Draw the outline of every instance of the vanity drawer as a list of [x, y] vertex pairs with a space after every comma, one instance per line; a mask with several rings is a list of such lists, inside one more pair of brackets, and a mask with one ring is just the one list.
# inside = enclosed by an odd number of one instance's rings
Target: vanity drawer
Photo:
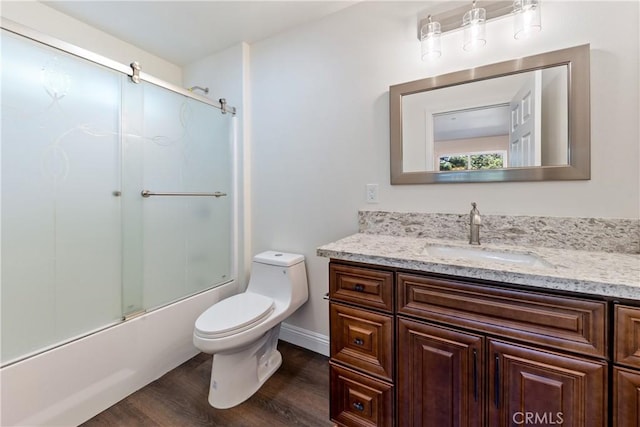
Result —
[[614, 362], [631, 367], [640, 368], [640, 308], [620, 305], [615, 305], [615, 329]]
[[339, 300], [389, 312], [393, 311], [393, 273], [388, 271], [371, 269], [331, 263], [329, 267], [330, 297], [333, 300]]
[[560, 296], [466, 283], [461, 281], [397, 273], [397, 290], [398, 312], [429, 320], [481, 331], [487, 333], [603, 358], [607, 355], [607, 331], [606, 327], [607, 307], [605, 302]]
[[331, 338], [331, 355], [332, 359], [362, 370], [392, 382], [393, 374], [393, 351], [394, 347], [393, 324], [393, 316], [380, 314], [369, 311], [357, 309], [334, 303], [330, 303]]
[[383, 427], [393, 425], [393, 386], [386, 383], [330, 363], [330, 383], [331, 391], [330, 414], [331, 420], [342, 426]]

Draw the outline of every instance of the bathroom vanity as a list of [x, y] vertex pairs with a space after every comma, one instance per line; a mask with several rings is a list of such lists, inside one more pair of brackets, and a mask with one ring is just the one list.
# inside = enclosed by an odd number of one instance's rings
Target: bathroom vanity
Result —
[[[576, 426], [640, 426], [640, 255], [557, 249], [488, 245], [476, 251], [527, 254], [532, 262], [472, 258], [461, 244], [420, 238], [359, 233], [318, 249], [318, 254], [332, 259], [329, 264], [330, 330], [331, 420], [341, 426], [502, 426], [528, 424]], [[454, 253], [429, 253], [429, 247], [452, 247]]]

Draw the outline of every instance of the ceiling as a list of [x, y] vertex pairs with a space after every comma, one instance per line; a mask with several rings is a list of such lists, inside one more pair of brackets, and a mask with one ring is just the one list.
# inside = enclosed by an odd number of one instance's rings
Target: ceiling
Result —
[[485, 137], [509, 135], [510, 117], [510, 107], [508, 103], [497, 105], [490, 105], [462, 110], [445, 112], [433, 115], [434, 125], [434, 140], [437, 141]]
[[316, 1], [300, 0], [278, 1], [211, 0], [207, 1], [93, 1], [87, 0], [43, 1], [44, 4], [173, 63], [182, 66], [244, 41], [253, 43], [287, 30], [317, 20], [354, 4], [360, 0]]

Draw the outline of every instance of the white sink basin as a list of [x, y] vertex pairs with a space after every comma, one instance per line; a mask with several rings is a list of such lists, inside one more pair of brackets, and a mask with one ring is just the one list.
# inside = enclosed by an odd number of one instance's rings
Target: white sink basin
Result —
[[468, 248], [462, 247], [435, 245], [426, 245], [421, 254], [440, 258], [472, 260], [494, 262], [503, 264], [544, 267], [554, 267], [543, 259], [533, 254], [512, 252], [506, 252], [495, 250], [484, 249], [480, 247], [470, 247]]

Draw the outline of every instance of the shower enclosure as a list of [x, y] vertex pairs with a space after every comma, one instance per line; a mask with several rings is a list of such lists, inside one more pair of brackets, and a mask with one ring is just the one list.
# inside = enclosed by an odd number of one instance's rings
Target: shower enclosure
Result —
[[186, 297], [231, 281], [234, 277], [232, 179], [233, 109], [147, 76], [134, 63], [130, 68], [69, 45], [33, 33], [3, 21], [2, 37], [1, 184], [1, 360], [3, 367], [45, 350], [101, 330]]

